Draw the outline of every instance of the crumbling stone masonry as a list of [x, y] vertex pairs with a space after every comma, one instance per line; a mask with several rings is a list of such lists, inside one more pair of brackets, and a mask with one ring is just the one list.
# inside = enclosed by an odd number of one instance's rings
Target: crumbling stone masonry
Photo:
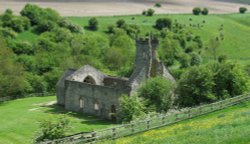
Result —
[[133, 72], [130, 78], [124, 78], [114, 77], [106, 75], [93, 67], [89, 65], [84, 66], [78, 70], [74, 70], [70, 69], [65, 72], [60, 79], [57, 84], [57, 103], [64, 106], [67, 110], [89, 114], [94, 115], [106, 119], [115, 119], [115, 114], [119, 106], [119, 98], [124, 95], [132, 95], [146, 79], [156, 76], [162, 76], [167, 79], [171, 80], [174, 84], [175, 80], [174, 79], [162, 62], [159, 61], [156, 56], [156, 48], [158, 44], [158, 39], [138, 39], [136, 43], [136, 54], [135, 67]]

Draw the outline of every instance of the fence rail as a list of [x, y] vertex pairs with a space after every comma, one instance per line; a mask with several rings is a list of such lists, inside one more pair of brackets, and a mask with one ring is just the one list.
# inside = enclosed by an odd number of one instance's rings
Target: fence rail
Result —
[[92, 132], [73, 135], [69, 137], [58, 139], [51, 141], [46, 141], [39, 144], [49, 144], [70, 143], [94, 143], [97, 141], [105, 139], [115, 139], [121, 137], [128, 136], [137, 133], [146, 131], [152, 129], [164, 126], [195, 117], [208, 113], [229, 107], [233, 105], [238, 104], [244, 101], [249, 100], [250, 100], [250, 94], [246, 94], [244, 95], [243, 95], [224, 100], [209, 104], [196, 107], [192, 108], [187, 108], [176, 112], [170, 113], [153, 118], [130, 123], [117, 126], [110, 128], [105, 129]]
[[3, 102], [16, 99], [21, 98], [31, 97], [38, 96], [46, 96], [55, 95], [55, 93], [30, 93], [32, 94], [28, 94], [23, 97], [14, 96], [10, 96], [0, 97], [0, 103]]

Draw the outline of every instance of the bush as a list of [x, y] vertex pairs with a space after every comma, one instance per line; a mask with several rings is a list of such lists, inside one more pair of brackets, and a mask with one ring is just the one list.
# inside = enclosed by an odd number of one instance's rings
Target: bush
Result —
[[190, 63], [191, 59], [189, 55], [185, 53], [181, 53], [183, 54], [180, 54], [178, 60], [180, 63], [180, 67], [182, 68], [186, 68], [190, 66]]
[[36, 30], [37, 32], [42, 33], [47, 31], [51, 31], [53, 29], [57, 26], [56, 23], [52, 22], [54, 21], [45, 20], [41, 22], [37, 25]]
[[156, 20], [155, 24], [155, 28], [159, 30], [162, 30], [164, 28], [169, 28], [170, 29], [172, 24], [172, 20], [168, 18], [160, 18]]
[[197, 55], [199, 54], [193, 52], [193, 53], [190, 54], [191, 58], [190, 63], [191, 66], [197, 65], [201, 65], [200, 64], [202, 60], [200, 56], [201, 55]]
[[239, 12], [243, 14], [244, 13], [247, 11], [247, 8], [243, 7], [240, 7], [239, 10]]
[[89, 23], [88, 28], [92, 30], [97, 30], [98, 28], [98, 23], [97, 19], [93, 17], [94, 18], [90, 18], [89, 21]]
[[213, 75], [212, 71], [204, 66], [198, 66], [200, 67], [194, 66], [196, 67], [192, 67], [189, 69], [184, 73], [182, 75], [178, 83], [177, 90], [178, 97], [176, 100], [177, 104], [181, 107], [189, 107], [197, 105], [204, 103], [208, 103], [213, 101], [217, 99], [216, 98], [213, 94], [213, 93], [212, 89], [215, 85], [213, 81]]
[[61, 117], [46, 119], [40, 122], [40, 130], [36, 137], [35, 142], [36, 143], [48, 140], [53, 140], [59, 138], [63, 138], [61, 137], [65, 136], [66, 132], [69, 128], [69, 124], [70, 122], [68, 118], [64, 116], [59, 116]]
[[19, 55], [21, 54], [25, 54], [30, 55], [34, 54], [34, 50], [32, 45], [30, 43], [26, 42], [13, 42], [10, 46], [15, 54]]
[[153, 6], [157, 7], [161, 7], [161, 4], [159, 3], [155, 3], [155, 5]]
[[116, 33], [115, 32], [115, 26], [113, 25], [109, 25], [108, 28], [107, 33], [112, 34]]
[[249, 90], [249, 78], [245, 72], [242, 67], [240, 67], [237, 63], [229, 62], [225, 62], [223, 63], [217, 63], [210, 65], [210, 67], [213, 71], [214, 75], [214, 82], [215, 84], [214, 91], [218, 99], [223, 99], [228, 98], [225, 96], [229, 96], [231, 97], [243, 94]]
[[143, 97], [146, 102], [146, 106], [149, 110], [150, 111], [155, 111], [159, 112], [166, 111], [170, 108], [172, 102], [171, 99], [173, 88], [173, 83], [162, 77], [156, 77], [148, 79], [139, 89], [138, 92], [139, 97]]
[[219, 63], [226, 62], [228, 58], [227, 55], [219, 55], [218, 57], [218, 61]]
[[193, 14], [196, 15], [200, 15], [201, 11], [202, 10], [198, 7], [195, 7], [193, 10]]
[[66, 19], [63, 19], [59, 21], [59, 26], [62, 27], [69, 29], [71, 32], [76, 33], [81, 33], [79, 34], [83, 33], [83, 28], [79, 25], [75, 24], [70, 21]]
[[142, 13], [142, 15], [147, 15], [147, 11], [145, 10], [143, 10]]
[[149, 9], [148, 8], [147, 13], [146, 15], [149, 16], [153, 16], [155, 12], [153, 9]]
[[0, 26], [0, 37], [9, 38], [13, 39], [14, 38], [17, 36], [17, 32], [16, 34], [12, 29], [8, 28], [1, 28]]
[[202, 15], [208, 15], [209, 11], [207, 8], [204, 8], [201, 12]]
[[141, 116], [144, 115], [144, 110], [145, 108], [143, 104], [141, 99], [136, 96], [122, 96], [120, 100], [120, 107], [118, 111], [117, 116], [119, 122], [130, 122], [132, 120], [136, 119], [136, 118]]
[[117, 27], [120, 28], [124, 27], [126, 25], [125, 20], [121, 19], [119, 19], [116, 23]]

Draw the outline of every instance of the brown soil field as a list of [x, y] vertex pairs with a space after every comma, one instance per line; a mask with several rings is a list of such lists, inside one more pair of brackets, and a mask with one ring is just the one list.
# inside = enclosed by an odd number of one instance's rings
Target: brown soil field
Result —
[[[237, 0], [0, 0], [0, 13], [2, 13], [8, 8], [12, 9], [16, 15], [18, 14], [25, 4], [29, 3], [36, 4], [42, 7], [48, 7], [52, 8], [56, 10], [63, 16], [105, 16], [120, 15], [141, 14], [142, 11], [151, 8], [155, 9], [156, 13], [161, 14], [189, 13], [191, 13], [193, 8], [197, 6], [200, 7], [207, 7], [210, 11], [210, 13], [233, 13], [238, 12], [239, 7], [243, 6], [248, 8], [250, 11], [250, 5], [245, 4], [237, 3]], [[162, 7], [158, 8], [154, 7], [154, 3], [161, 3]]]

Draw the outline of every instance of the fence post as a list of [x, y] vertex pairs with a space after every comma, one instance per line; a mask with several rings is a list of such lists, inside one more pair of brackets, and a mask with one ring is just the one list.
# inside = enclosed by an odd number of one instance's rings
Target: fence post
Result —
[[166, 124], [165, 123], [165, 116], [163, 116], [162, 119], [162, 125]]
[[178, 121], [178, 113], [174, 116], [176, 117], [175, 120]]
[[114, 140], [116, 137], [116, 128], [112, 128], [112, 139]]
[[93, 132], [92, 135], [93, 142], [95, 142], [96, 138], [96, 132]]
[[193, 117], [191, 115], [191, 109], [189, 109], [188, 112], [188, 118], [189, 118]]
[[134, 133], [134, 124], [132, 122], [131, 127], [131, 132]]
[[147, 120], [147, 129], [151, 128], [150, 127], [150, 120]]

